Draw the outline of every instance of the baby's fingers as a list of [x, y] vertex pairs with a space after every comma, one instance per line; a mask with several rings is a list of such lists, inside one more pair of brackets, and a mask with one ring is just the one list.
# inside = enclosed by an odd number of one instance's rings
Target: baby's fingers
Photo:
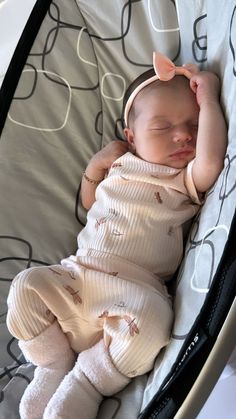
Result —
[[196, 94], [197, 90], [199, 84], [194, 75], [190, 80], [190, 87], [192, 91]]

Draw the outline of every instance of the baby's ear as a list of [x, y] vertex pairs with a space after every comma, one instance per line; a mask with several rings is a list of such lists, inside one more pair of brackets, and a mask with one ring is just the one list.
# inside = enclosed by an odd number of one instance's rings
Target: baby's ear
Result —
[[134, 144], [134, 136], [133, 131], [132, 129], [127, 127], [128, 128], [124, 128], [124, 133], [125, 137], [129, 144], [132, 144], [130, 145]]
[[182, 66], [184, 67], [191, 72], [193, 76], [194, 75], [200, 72], [199, 68], [197, 67], [198, 66], [192, 63], [187, 63]]
[[129, 145], [129, 151], [134, 154], [135, 154], [136, 149], [134, 139], [134, 134], [132, 129], [130, 128], [125, 128], [124, 130], [124, 134], [126, 138]]

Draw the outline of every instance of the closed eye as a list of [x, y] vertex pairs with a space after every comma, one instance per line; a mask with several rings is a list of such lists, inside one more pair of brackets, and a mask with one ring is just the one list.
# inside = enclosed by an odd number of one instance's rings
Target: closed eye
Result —
[[161, 125], [157, 125], [151, 128], [150, 130], [153, 131], [157, 131], [155, 130], [159, 131], [162, 131], [167, 130], [171, 128], [171, 125], [169, 124], [159, 124]]

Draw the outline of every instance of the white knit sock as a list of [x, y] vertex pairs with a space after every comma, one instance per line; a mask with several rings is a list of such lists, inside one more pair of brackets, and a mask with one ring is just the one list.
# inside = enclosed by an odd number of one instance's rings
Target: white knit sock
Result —
[[102, 396], [88, 380], [81, 370], [78, 370], [76, 377], [73, 371], [69, 372], [63, 380], [54, 395], [49, 402], [44, 412], [43, 419], [92, 419], [96, 418], [99, 406], [102, 400]]
[[116, 369], [102, 340], [98, 344], [80, 354], [76, 363], [72, 371], [65, 377], [45, 409], [43, 419], [95, 419], [97, 415], [100, 402], [102, 401], [103, 395], [107, 395], [116, 393], [127, 385], [130, 379], [122, 374]]
[[32, 381], [26, 389], [21, 400], [19, 410], [21, 419], [42, 419], [45, 408], [48, 402], [67, 373], [70, 371], [74, 364], [75, 356], [69, 345], [68, 340], [61, 330], [57, 322], [54, 322], [51, 326], [44, 331], [38, 336], [28, 341], [19, 341], [19, 345], [26, 359], [37, 366], [35, 370], [34, 377]]

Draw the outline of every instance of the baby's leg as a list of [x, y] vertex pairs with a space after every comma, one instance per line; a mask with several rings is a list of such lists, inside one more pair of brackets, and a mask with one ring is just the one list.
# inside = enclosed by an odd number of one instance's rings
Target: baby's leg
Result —
[[54, 393], [65, 376], [73, 367], [76, 358], [74, 353], [71, 349], [66, 335], [62, 331], [57, 321], [54, 322], [54, 323], [42, 332], [39, 336], [27, 341], [19, 341], [19, 345], [26, 359], [36, 365], [33, 379], [26, 389], [20, 403], [19, 411], [21, 419], [42, 419], [45, 408]]
[[65, 377], [52, 398], [49, 402], [44, 412], [43, 419], [73, 418], [84, 419], [95, 419], [97, 415], [99, 407], [104, 395], [108, 395], [116, 393], [125, 387], [129, 383], [130, 379], [119, 372], [114, 365], [107, 349], [104, 344], [103, 339], [95, 345], [80, 354], [74, 367]]
[[[44, 410], [49, 400], [64, 377], [73, 366], [75, 361], [75, 355], [71, 348], [67, 337], [62, 331], [53, 313], [57, 304], [64, 315], [67, 316], [72, 297], [63, 288], [68, 282], [68, 272], [63, 270], [61, 266], [34, 268], [21, 272], [14, 280], [11, 287], [8, 299], [9, 310], [8, 311], [7, 322], [10, 332], [19, 340], [19, 345], [26, 359], [37, 366], [33, 380], [27, 388], [21, 401], [20, 408], [21, 418], [34, 419], [42, 419]], [[69, 297], [69, 302], [65, 299]]]
[[55, 394], [50, 401], [44, 413], [43, 419], [65, 418], [69, 411], [71, 417], [82, 419], [94, 419], [97, 414], [98, 408], [103, 396], [108, 396], [114, 394], [124, 388], [132, 377], [146, 373], [153, 367], [154, 360], [160, 349], [168, 343], [173, 317], [171, 306], [167, 296], [162, 296], [158, 291], [115, 277], [108, 276], [104, 279], [104, 274], [91, 271], [86, 280], [87, 295], [90, 295], [90, 306], [87, 311], [94, 314], [94, 319], [99, 318], [103, 320], [104, 339], [89, 349], [81, 353], [73, 369], [63, 380]]

